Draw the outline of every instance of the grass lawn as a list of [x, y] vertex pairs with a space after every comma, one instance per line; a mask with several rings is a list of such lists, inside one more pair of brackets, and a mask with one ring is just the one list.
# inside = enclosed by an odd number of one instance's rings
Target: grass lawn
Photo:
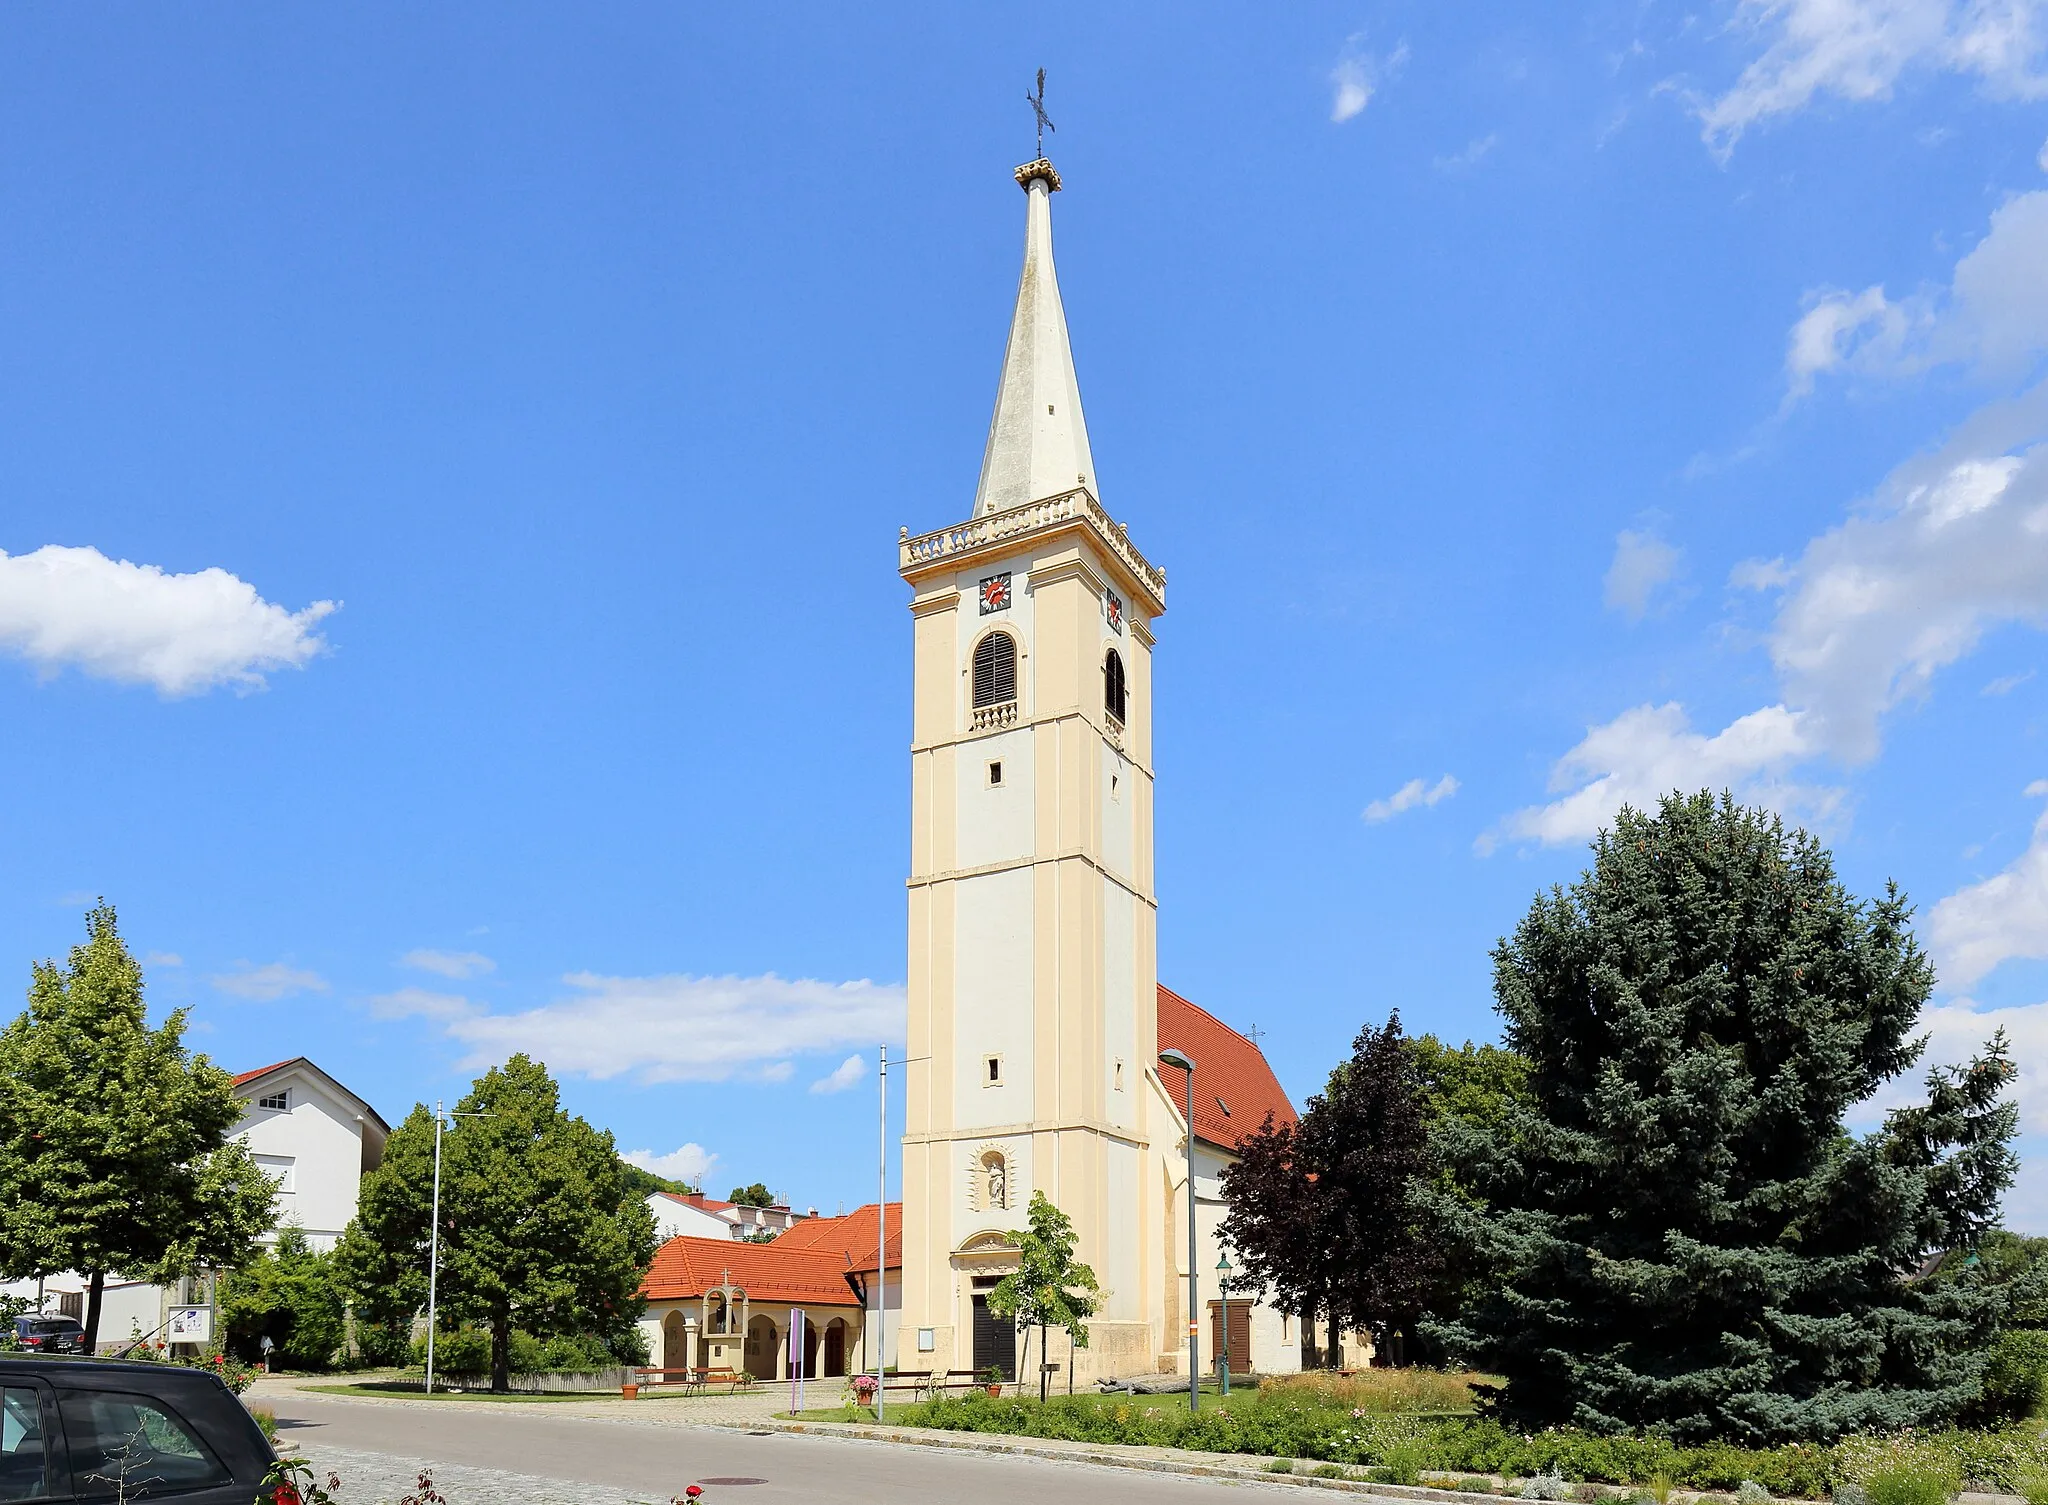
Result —
[[[1063, 1391], [1049, 1391], [1049, 1398], [1086, 1405], [1102, 1411], [1119, 1406], [1158, 1412], [1187, 1412], [1189, 1404], [1186, 1390], [1157, 1395], [1105, 1394], [1089, 1389], [1067, 1397]], [[1257, 1395], [1254, 1388], [1234, 1384], [1230, 1396], [1224, 1397], [1214, 1382], [1205, 1381], [1201, 1388], [1201, 1409], [1206, 1412], [1215, 1409], [1237, 1410], [1252, 1403]], [[824, 1409], [808, 1409], [801, 1413], [777, 1413], [785, 1419], [832, 1421], [846, 1421], [854, 1407], [842, 1405]], [[891, 1397], [887, 1414], [892, 1421], [915, 1404], [909, 1400]], [[854, 1420], [873, 1420], [872, 1407], [858, 1407]], [[1021, 1398], [1036, 1402], [1034, 1392]]]

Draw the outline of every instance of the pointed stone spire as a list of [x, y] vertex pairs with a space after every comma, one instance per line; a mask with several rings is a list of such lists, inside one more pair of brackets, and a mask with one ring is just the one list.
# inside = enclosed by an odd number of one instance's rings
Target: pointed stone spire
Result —
[[974, 508], [977, 517], [1072, 491], [1080, 485], [1099, 496], [1053, 259], [1049, 199], [1061, 182], [1050, 161], [1043, 158], [1016, 168], [1015, 176], [1027, 194], [1027, 232], [1022, 275]]

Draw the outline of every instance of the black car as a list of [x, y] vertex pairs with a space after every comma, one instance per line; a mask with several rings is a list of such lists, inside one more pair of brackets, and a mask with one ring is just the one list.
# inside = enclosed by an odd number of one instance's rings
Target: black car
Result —
[[43, 1353], [81, 1353], [85, 1351], [84, 1330], [76, 1318], [59, 1316], [23, 1315], [16, 1318], [14, 1323], [17, 1338], [26, 1350]]
[[0, 1503], [175, 1499], [181, 1505], [254, 1505], [275, 1455], [248, 1410], [218, 1376], [202, 1369], [166, 1364], [75, 1358], [46, 1359], [0, 1356]]

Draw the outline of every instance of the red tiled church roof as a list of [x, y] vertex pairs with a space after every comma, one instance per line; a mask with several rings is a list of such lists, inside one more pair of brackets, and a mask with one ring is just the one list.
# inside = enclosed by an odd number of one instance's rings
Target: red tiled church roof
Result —
[[642, 1284], [641, 1294], [650, 1300], [684, 1300], [699, 1297], [712, 1287], [728, 1283], [743, 1287], [751, 1301], [856, 1307], [860, 1305], [846, 1279], [844, 1253], [830, 1249], [783, 1248], [781, 1242], [755, 1243], [719, 1238], [680, 1236], [662, 1243]]
[[[1270, 1111], [1276, 1123], [1293, 1123], [1297, 1115], [1257, 1045], [1162, 984], [1158, 989], [1157, 1034], [1159, 1049], [1179, 1049], [1195, 1063], [1194, 1131], [1198, 1139], [1233, 1150], [1241, 1138], [1257, 1131]], [[1186, 1112], [1187, 1074], [1162, 1063], [1158, 1070], [1177, 1110]]]
[[[846, 1268], [858, 1272], [874, 1270], [877, 1251], [877, 1204], [867, 1204], [840, 1216], [809, 1218], [791, 1227], [774, 1240], [773, 1247], [829, 1250], [846, 1256]], [[883, 1249], [885, 1266], [892, 1270], [901, 1267], [902, 1203], [887, 1203], [886, 1240]]]

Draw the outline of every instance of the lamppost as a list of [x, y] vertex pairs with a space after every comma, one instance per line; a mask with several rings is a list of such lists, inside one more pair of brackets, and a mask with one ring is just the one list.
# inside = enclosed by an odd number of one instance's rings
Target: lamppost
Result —
[[439, 1210], [442, 1162], [442, 1138], [444, 1119], [494, 1117], [498, 1115], [481, 1112], [444, 1112], [441, 1099], [437, 1099], [435, 1115], [434, 1168], [430, 1230], [430, 1277], [425, 1385], [425, 1393], [431, 1397], [434, 1378], [437, 1307]]
[[1219, 1298], [1222, 1314], [1222, 1366], [1221, 1391], [1226, 1398], [1230, 1392], [1230, 1323], [1228, 1306], [1230, 1279], [1233, 1272], [1226, 1250], [1220, 1254], [1216, 1268], [1219, 1276]]
[[1187, 1076], [1186, 1105], [1186, 1152], [1188, 1215], [1188, 1330], [1191, 1413], [1199, 1410], [1198, 1266], [1196, 1260], [1194, 1093], [1195, 1062], [1184, 1053], [1174, 1048], [1159, 1052], [1158, 1059], [1165, 1064], [1184, 1070]]

